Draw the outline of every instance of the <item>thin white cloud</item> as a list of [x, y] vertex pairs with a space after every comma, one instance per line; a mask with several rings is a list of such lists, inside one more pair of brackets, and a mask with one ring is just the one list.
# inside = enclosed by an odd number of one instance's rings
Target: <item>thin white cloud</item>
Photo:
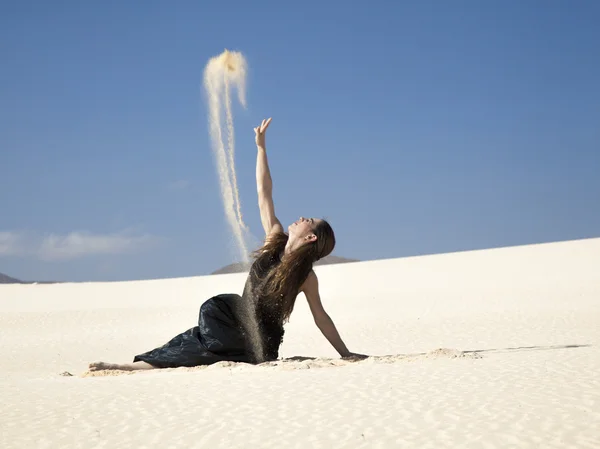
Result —
[[0, 256], [9, 256], [32, 257], [47, 261], [70, 260], [91, 256], [95, 256], [134, 253], [150, 248], [158, 242], [158, 238], [148, 234], [135, 234], [129, 231], [109, 234], [96, 234], [86, 231], [75, 231], [65, 235], [49, 234], [42, 236], [30, 233], [18, 232], [0, 232]]
[[168, 185], [168, 189], [171, 191], [181, 191], [186, 190], [192, 185], [191, 181], [183, 179], [172, 182]]
[[155, 239], [149, 235], [140, 235], [118, 234], [95, 235], [88, 232], [73, 232], [64, 236], [56, 235], [49, 235], [44, 238], [39, 248], [38, 253], [40, 259], [47, 260], [57, 260], [74, 259], [90, 255], [100, 255], [132, 253], [143, 249], [154, 243]]
[[23, 246], [22, 237], [20, 233], [13, 232], [7, 231], [0, 231], [0, 256], [8, 256], [19, 255]]

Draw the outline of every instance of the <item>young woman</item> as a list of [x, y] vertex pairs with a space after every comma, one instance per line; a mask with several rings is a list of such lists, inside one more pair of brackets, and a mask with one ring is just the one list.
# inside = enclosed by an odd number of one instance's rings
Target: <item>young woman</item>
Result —
[[201, 305], [198, 325], [178, 335], [162, 346], [134, 357], [133, 363], [121, 364], [98, 362], [89, 365], [90, 371], [107, 369], [130, 370], [205, 365], [224, 360], [257, 363], [277, 359], [284, 332], [283, 324], [289, 319], [299, 292], [304, 292], [317, 327], [343, 358], [359, 359], [367, 356], [350, 352], [342, 340], [333, 322], [322, 306], [319, 294], [318, 280], [313, 268], [313, 263], [330, 254], [335, 247], [335, 237], [332, 228], [325, 220], [302, 217], [288, 227], [287, 235], [275, 214], [272, 193], [272, 183], [266, 154], [265, 133], [272, 119], [268, 118], [255, 128], [255, 140], [258, 150], [256, 170], [258, 197], [261, 219], [266, 235], [264, 246], [254, 253], [254, 259], [241, 297], [236, 294], [221, 294], [207, 300]]

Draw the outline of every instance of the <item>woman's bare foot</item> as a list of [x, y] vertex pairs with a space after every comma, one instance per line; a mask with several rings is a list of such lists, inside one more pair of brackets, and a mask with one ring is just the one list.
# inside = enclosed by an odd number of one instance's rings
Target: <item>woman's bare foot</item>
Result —
[[124, 364], [120, 364], [101, 362], [94, 362], [89, 364], [89, 371], [112, 370], [121, 370], [125, 371], [142, 370], [155, 369], [155, 367], [143, 361], [137, 362]]
[[89, 370], [91, 371], [110, 370], [115, 369], [119, 369], [117, 364], [113, 364], [102, 362], [94, 362], [89, 364]]

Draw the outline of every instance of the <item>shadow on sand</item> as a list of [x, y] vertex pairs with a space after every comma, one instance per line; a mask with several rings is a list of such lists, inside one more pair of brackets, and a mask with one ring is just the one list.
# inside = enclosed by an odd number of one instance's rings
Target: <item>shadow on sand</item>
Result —
[[[412, 362], [427, 359], [483, 359], [482, 353], [500, 353], [543, 350], [568, 349], [590, 347], [590, 344], [570, 345], [538, 346], [529, 346], [489, 349], [469, 350], [464, 351], [448, 348], [440, 348], [424, 353], [381, 355], [374, 355], [359, 359], [323, 358], [317, 357], [295, 356], [266, 362], [256, 365], [238, 362], [225, 361], [212, 364], [194, 367], [164, 368], [160, 370], [165, 372], [174, 371], [184, 372], [191, 371], [222, 369], [241, 371], [270, 369], [295, 370], [346, 366], [353, 364], [391, 364], [401, 362]], [[82, 377], [93, 377], [116, 376], [127, 374], [155, 372], [155, 370], [125, 371], [114, 370], [101, 370], [83, 372]], [[63, 372], [60, 376], [73, 376], [68, 372]]]
[[[406, 358], [426, 356], [434, 354], [444, 354], [456, 357], [462, 355], [478, 355], [482, 353], [503, 353], [514, 352], [535, 351], [552, 350], [567, 349], [591, 347], [591, 344], [569, 344], [567, 345], [530, 346], [513, 347], [467, 350], [458, 351], [456, 350], [440, 349], [428, 353], [420, 352], [422, 353], [399, 354], [379, 356], [369, 356], [368, 359], [376, 358], [399, 357]], [[321, 360], [322, 359], [317, 357], [297, 356], [281, 359], [285, 362], [297, 362]]]
[[500, 348], [490, 349], [468, 350], [462, 351], [465, 353], [501, 353], [510, 352], [533, 351], [551, 350], [564, 349], [581, 348], [586, 347], [591, 347], [591, 344], [571, 344], [569, 345], [560, 345], [538, 346], [526, 346], [516, 347]]

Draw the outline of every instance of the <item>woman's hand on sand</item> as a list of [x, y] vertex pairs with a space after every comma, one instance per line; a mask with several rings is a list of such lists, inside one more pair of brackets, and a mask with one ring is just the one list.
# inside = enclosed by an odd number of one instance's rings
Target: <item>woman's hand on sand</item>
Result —
[[273, 118], [269, 118], [267, 119], [263, 119], [261, 123], [258, 127], [254, 128], [255, 136], [255, 141], [257, 146], [263, 148], [265, 148], [265, 137], [266, 131], [272, 119]]
[[352, 361], [356, 361], [363, 360], [369, 357], [367, 355], [356, 353], [352, 353], [352, 352], [342, 357], [342, 359]]

